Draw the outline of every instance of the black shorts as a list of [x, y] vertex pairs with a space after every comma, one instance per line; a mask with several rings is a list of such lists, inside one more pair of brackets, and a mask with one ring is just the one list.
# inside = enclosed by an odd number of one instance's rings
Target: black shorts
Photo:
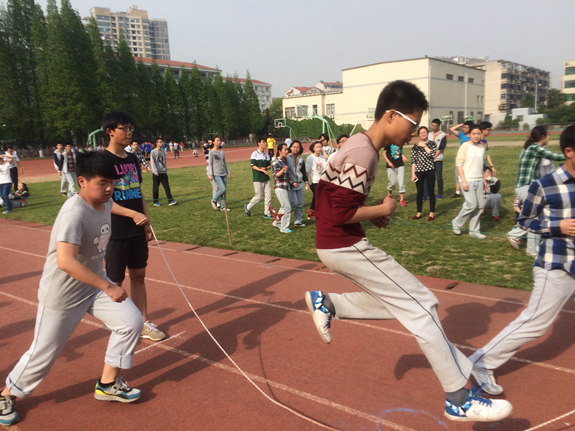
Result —
[[124, 281], [126, 268], [131, 269], [138, 269], [147, 267], [148, 253], [148, 244], [145, 239], [145, 236], [134, 237], [112, 240], [107, 244], [105, 262], [107, 276], [115, 283]]

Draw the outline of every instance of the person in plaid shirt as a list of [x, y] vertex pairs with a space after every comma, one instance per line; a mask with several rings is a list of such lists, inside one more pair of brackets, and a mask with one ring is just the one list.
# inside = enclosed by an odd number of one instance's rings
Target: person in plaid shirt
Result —
[[273, 164], [274, 188], [275, 193], [280, 203], [281, 207], [280, 211], [277, 213], [281, 215], [280, 221], [275, 221], [274, 226], [278, 227], [282, 233], [291, 233], [289, 227], [291, 215], [290, 189], [292, 186], [295, 188], [299, 187], [298, 183], [291, 179], [288, 170], [289, 169], [287, 160], [288, 148], [285, 143], [281, 143], [277, 147], [276, 159]]
[[543, 236], [533, 270], [534, 285], [528, 306], [521, 315], [484, 347], [480, 349], [469, 358], [474, 364], [472, 373], [478, 382], [484, 384], [483, 391], [495, 395], [503, 392], [503, 388], [497, 384], [492, 372], [509, 360], [522, 345], [537, 338], [545, 333], [563, 306], [575, 292], [575, 125], [571, 125], [562, 132], [560, 139], [560, 145], [566, 162], [554, 172], [532, 183], [528, 191], [518, 222], [524, 230]]
[[[546, 126], [535, 126], [532, 130], [527, 140], [524, 145], [524, 149], [520, 155], [520, 159], [517, 180], [515, 188], [516, 196], [520, 201], [524, 202], [527, 196], [528, 189], [532, 182], [540, 178], [541, 164], [544, 159], [552, 161], [561, 161], [566, 159], [562, 153], [555, 153], [545, 148], [549, 140], [549, 135]], [[520, 250], [519, 244], [520, 238], [526, 234], [519, 227], [515, 227], [507, 233], [507, 238], [512, 247], [517, 250]]]

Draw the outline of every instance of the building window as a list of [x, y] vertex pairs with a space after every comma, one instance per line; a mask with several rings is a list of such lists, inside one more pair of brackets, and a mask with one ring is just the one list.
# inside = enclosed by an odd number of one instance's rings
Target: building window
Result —
[[316, 115], [318, 115], [318, 106], [316, 105], [312, 105], [313, 114]]
[[446, 77], [447, 80], [453, 80], [453, 75], [451, 74], [447, 74]]
[[464, 123], [464, 112], [462, 111], [458, 111], [457, 114], [457, 123], [460, 124]]
[[506, 99], [507, 97], [507, 93], [503, 93], [502, 95], [501, 93], [501, 99]]
[[575, 88], [575, 80], [570, 80], [572, 81], [565, 81], [565, 85], [564, 88]]
[[470, 116], [472, 120], [473, 118], [473, 116], [474, 112], [472, 111], [470, 111], [470, 113], [469, 118]]
[[285, 108], [285, 117], [288, 118], [294, 118], [295, 114], [295, 108], [293, 107], [289, 107]]
[[307, 117], [308, 113], [308, 107], [307, 105], [297, 106], [297, 116], [298, 118]]
[[335, 104], [327, 104], [326, 107], [326, 114], [329, 115], [335, 115]]
[[449, 111], [449, 119], [450, 117], [449, 124], [451, 126], [453, 126], [454, 122], [453, 117], [453, 111]]
[[477, 119], [480, 121], [481, 119], [482, 121], [483, 113], [482, 111], [478, 111], [477, 115]]
[[565, 70], [565, 75], [575, 75], [575, 67], [566, 67]]
[[520, 122], [523, 122], [524, 118], [524, 116], [523, 115], [519, 115], [515, 118]]
[[464, 77], [462, 76], [458, 76], [458, 81], [460, 82], [464, 82]]
[[473, 82], [474, 84], [474, 78], [468, 78], [468, 83], [472, 84]]
[[575, 101], [575, 94], [566, 94], [565, 96], [565, 100], [571, 102]]

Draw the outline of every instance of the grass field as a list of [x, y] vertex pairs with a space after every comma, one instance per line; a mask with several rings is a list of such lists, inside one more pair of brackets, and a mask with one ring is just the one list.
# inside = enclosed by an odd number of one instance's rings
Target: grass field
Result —
[[[513, 198], [520, 147], [496, 147], [489, 152], [502, 184], [500, 192], [503, 197], [500, 222], [493, 221], [490, 213], [483, 214], [480, 231], [489, 235], [485, 240], [470, 239], [468, 235], [456, 236], [451, 232], [451, 220], [457, 215], [463, 204], [463, 199], [450, 199], [454, 192], [454, 160], [457, 148], [446, 149], [444, 165], [444, 200], [437, 200], [435, 221], [427, 222], [426, 217], [415, 221], [410, 219], [416, 212], [415, 185], [408, 181], [406, 199], [408, 207], [398, 206], [391, 225], [386, 229], [379, 230], [369, 223], [362, 224], [371, 243], [381, 248], [412, 272], [417, 274], [518, 289], [531, 289], [533, 258], [511, 248], [504, 235], [514, 224]], [[315, 248], [315, 226], [308, 221], [306, 228], [292, 229], [293, 234], [283, 234], [268, 221], [263, 219], [263, 203], [255, 207], [250, 218], [245, 216], [243, 207], [254, 195], [249, 161], [228, 164], [233, 177], [228, 183], [229, 218], [234, 246], [229, 246], [224, 213], [210, 208], [211, 185], [207, 178], [205, 166], [168, 170], [173, 197], [180, 203], [170, 208], [164, 198], [160, 207], [151, 205], [151, 173], [144, 173], [143, 189], [147, 199], [151, 221], [159, 239], [305, 260], [318, 260]], [[27, 207], [13, 211], [8, 218], [52, 225], [64, 200], [59, 194], [59, 181], [30, 184], [31, 198]], [[387, 179], [384, 161], [380, 164], [379, 173], [368, 200], [368, 204], [374, 204], [386, 194]], [[309, 207], [312, 192], [305, 192], [305, 208]], [[558, 153], [559, 147], [553, 142], [548, 148]], [[424, 216], [429, 212], [429, 204], [424, 201]], [[278, 200], [273, 195], [272, 206], [279, 208]], [[159, 197], [165, 197], [161, 187]]]

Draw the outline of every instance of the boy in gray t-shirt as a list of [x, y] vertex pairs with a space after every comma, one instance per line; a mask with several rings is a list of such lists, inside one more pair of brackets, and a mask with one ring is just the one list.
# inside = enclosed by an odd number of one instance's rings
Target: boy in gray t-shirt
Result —
[[142, 315], [123, 289], [109, 280], [104, 271], [103, 261], [107, 244], [111, 234], [111, 210], [114, 202], [110, 199], [114, 188], [114, 174], [102, 153], [92, 152], [78, 155], [77, 166], [78, 182], [82, 191], [65, 202], [58, 215], [51, 233], [49, 248], [38, 294], [39, 302], [33, 343], [29, 350], [24, 354], [6, 379], [6, 386], [0, 395], [0, 425], [10, 425], [18, 421], [18, 413], [14, 410], [15, 398], [29, 397], [48, 373], [75, 329], [86, 312], [101, 320], [112, 331], [106, 353], [103, 374], [96, 384], [95, 395], [96, 400], [128, 402], [137, 401], [142, 391], [130, 387], [120, 375], [122, 370], [131, 368], [135, 349], [143, 326]]

